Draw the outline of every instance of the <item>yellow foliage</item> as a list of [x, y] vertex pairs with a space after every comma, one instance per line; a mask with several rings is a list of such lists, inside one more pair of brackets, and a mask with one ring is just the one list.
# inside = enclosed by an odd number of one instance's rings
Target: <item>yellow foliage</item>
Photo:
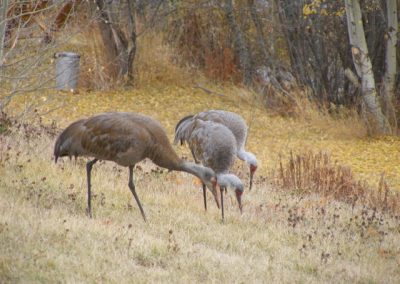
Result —
[[[365, 130], [362, 122], [353, 116], [346, 116], [335, 118], [322, 113], [305, 100], [299, 100], [299, 107], [304, 111], [298, 119], [272, 116], [263, 108], [259, 100], [253, 93], [234, 86], [209, 86], [204, 83], [205, 87], [224, 95], [208, 94], [200, 89], [188, 86], [184, 87], [173, 85], [147, 85], [131, 91], [117, 92], [97, 92], [73, 94], [61, 92], [56, 94], [50, 93], [32, 94], [16, 98], [10, 106], [10, 112], [19, 113], [28, 107], [30, 103], [38, 98], [44, 98], [36, 106], [44, 122], [50, 123], [54, 120], [59, 127], [64, 127], [74, 120], [101, 112], [118, 111], [138, 112], [152, 116], [160, 121], [165, 127], [172, 141], [175, 124], [185, 115], [209, 109], [223, 109], [233, 111], [243, 115], [249, 126], [249, 135], [247, 143], [247, 148], [256, 154], [260, 164], [257, 175], [264, 175], [276, 168], [279, 156], [287, 157], [291, 149], [295, 154], [307, 149], [316, 152], [320, 150], [327, 151], [341, 164], [350, 166], [358, 178], [364, 178], [372, 184], [378, 184], [381, 173], [385, 172], [390, 186], [400, 190], [400, 141], [398, 137], [365, 138]], [[191, 157], [186, 148], [178, 147], [179, 153]]]

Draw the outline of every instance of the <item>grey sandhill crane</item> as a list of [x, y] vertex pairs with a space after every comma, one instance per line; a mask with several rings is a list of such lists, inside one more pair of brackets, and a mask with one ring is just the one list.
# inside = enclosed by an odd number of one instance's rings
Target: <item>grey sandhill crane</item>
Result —
[[133, 171], [135, 164], [146, 158], [150, 159], [157, 165], [172, 170], [187, 172], [196, 176], [211, 189], [218, 205], [218, 197], [216, 191], [216, 176], [214, 171], [206, 167], [181, 160], [173, 149], [161, 124], [153, 118], [139, 114], [131, 113], [114, 112], [96, 115], [86, 119], [82, 119], [74, 122], [65, 129], [59, 136], [56, 141], [54, 150], [55, 162], [61, 157], [66, 156], [73, 157], [83, 156], [95, 158], [86, 164], [87, 176], [88, 202], [88, 206], [87, 210], [90, 218], [92, 217], [91, 206], [91, 171], [94, 164], [99, 160], [104, 160], [113, 161], [122, 166], [129, 168], [129, 180], [128, 185], [136, 201], [144, 219], [146, 222], [146, 217], [139, 199], [136, 193], [133, 178]]
[[[233, 174], [229, 174], [229, 169], [232, 165], [236, 156], [236, 141], [234, 135], [228, 128], [221, 124], [208, 121], [196, 120], [188, 120], [184, 123], [180, 124], [176, 130], [174, 144], [181, 140], [181, 143], [187, 142], [192, 153], [196, 161], [200, 161], [204, 166], [209, 167], [214, 170], [217, 175], [217, 179], [221, 190], [221, 200], [222, 220], [224, 220], [223, 192], [228, 187], [234, 187], [240, 211], [242, 212], [241, 198], [243, 191], [243, 185], [240, 179]], [[203, 183], [203, 193], [205, 210], [207, 209], [206, 194], [206, 187]]]
[[250, 185], [249, 187], [251, 191], [253, 182], [253, 178], [254, 174], [257, 169], [257, 160], [254, 154], [250, 152], [246, 151], [245, 146], [248, 133], [248, 127], [246, 123], [243, 118], [239, 115], [235, 113], [227, 111], [221, 110], [209, 110], [207, 111], [201, 112], [194, 115], [189, 115], [181, 119], [176, 126], [175, 131], [183, 124], [187, 123], [196, 119], [207, 121], [211, 121], [222, 124], [231, 130], [236, 140], [237, 150], [237, 157], [242, 160], [246, 162], [249, 166], [250, 170]]

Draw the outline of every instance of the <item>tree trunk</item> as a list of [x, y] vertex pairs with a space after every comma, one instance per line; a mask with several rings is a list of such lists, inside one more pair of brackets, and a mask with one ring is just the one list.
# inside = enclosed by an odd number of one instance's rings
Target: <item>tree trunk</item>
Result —
[[119, 73], [119, 67], [117, 63], [118, 61], [118, 54], [119, 56], [118, 48], [115, 41], [114, 42], [112, 27], [111, 28], [109, 17], [105, 8], [104, 0], [96, 0], [96, 3], [100, 11], [100, 16], [97, 22], [98, 22], [99, 27], [103, 41], [106, 52], [107, 60], [110, 63], [107, 67], [110, 74], [112, 78], [117, 78]]
[[389, 121], [393, 129], [394, 134], [397, 130], [397, 121], [395, 109], [393, 104], [395, 85], [395, 81], [397, 63], [396, 53], [397, 35], [398, 30], [397, 9], [397, 4], [396, 0], [386, 0], [387, 22], [386, 47], [386, 53], [385, 57], [386, 65], [385, 73], [383, 83], [383, 89], [382, 93], [383, 99], [383, 110]]
[[4, 49], [5, 41], [5, 37], [7, 22], [7, 16], [8, 0], [3, 0], [0, 7], [0, 67], [1, 67], [3, 63]]
[[232, 0], [226, 0], [224, 6], [227, 19], [232, 35], [234, 39], [234, 43], [235, 51], [239, 59], [240, 67], [243, 73], [244, 79], [244, 84], [249, 87], [252, 83], [252, 75], [251, 60], [249, 52], [245, 42], [243, 34], [235, 18]]
[[265, 38], [260, 19], [259, 19], [254, 1], [255, 0], [248, 0], [248, 5], [250, 8], [250, 12], [252, 20], [256, 29], [257, 35], [257, 42], [262, 53], [264, 60], [269, 67], [273, 68], [270, 55], [268, 52], [265, 42]]
[[130, 26], [130, 36], [131, 46], [128, 51], [128, 72], [127, 74], [128, 84], [133, 85], [134, 83], [134, 70], [133, 70], [135, 55], [136, 55], [137, 45], [136, 23], [136, 7], [134, 1], [127, 0], [128, 10], [129, 16], [128, 14]]
[[359, 0], [345, 0], [346, 11], [348, 31], [350, 42], [352, 49], [353, 62], [358, 75], [361, 79], [361, 90], [364, 104], [365, 104], [367, 115], [367, 123], [376, 134], [388, 134], [392, 132], [386, 118], [383, 114], [379, 101], [378, 101], [371, 61], [368, 55], [368, 50], [366, 42], [364, 28], [363, 29], [361, 10]]
[[[100, 15], [99, 24], [104, 45], [106, 49], [110, 64], [112, 74], [118, 79], [126, 79], [126, 85], [132, 85], [133, 81], [133, 64], [136, 51], [136, 42], [135, 15], [135, 10], [133, 1], [127, 0], [126, 2], [128, 6], [128, 20], [130, 24], [130, 28], [129, 41], [123, 31], [111, 18], [108, 11], [104, 0], [95, 0], [100, 11]], [[115, 19], [116, 22], [119, 19]]]

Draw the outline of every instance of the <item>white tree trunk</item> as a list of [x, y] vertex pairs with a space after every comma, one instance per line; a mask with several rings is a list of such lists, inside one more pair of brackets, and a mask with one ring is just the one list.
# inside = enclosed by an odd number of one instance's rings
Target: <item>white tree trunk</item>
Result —
[[0, 5], [0, 67], [3, 63], [4, 49], [4, 43], [6, 30], [7, 24], [7, 16], [8, 0], [3, 0]]
[[397, 70], [396, 46], [397, 42], [398, 23], [397, 14], [397, 0], [386, 0], [387, 20], [388, 24], [387, 29], [387, 34], [385, 35], [386, 43], [386, 56], [385, 60], [386, 64], [386, 68], [383, 83], [383, 91], [382, 93], [384, 101], [384, 112], [392, 126], [395, 133], [397, 129], [397, 121], [395, 109], [393, 103], [395, 84], [395, 78]]
[[348, 30], [350, 42], [352, 49], [353, 62], [355, 66], [357, 73], [361, 80], [361, 90], [367, 114], [367, 122], [372, 129], [379, 134], [389, 134], [391, 130], [386, 118], [383, 114], [377, 95], [375, 84], [375, 80], [373, 75], [372, 64], [368, 54], [368, 50], [362, 20], [361, 10], [359, 0], [345, 0]]

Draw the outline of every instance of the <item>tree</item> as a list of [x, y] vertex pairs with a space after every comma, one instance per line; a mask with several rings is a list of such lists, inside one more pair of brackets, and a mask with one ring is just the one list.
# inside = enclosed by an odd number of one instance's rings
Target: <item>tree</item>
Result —
[[250, 86], [252, 82], [252, 67], [250, 54], [248, 49], [242, 32], [237, 22], [235, 17], [233, 5], [232, 0], [226, 0], [224, 5], [227, 21], [230, 28], [234, 43], [235, 51], [239, 60], [239, 64], [243, 73], [244, 83], [246, 86]]
[[0, 5], [1, 5], [0, 8], [0, 67], [3, 63], [3, 57], [5, 40], [6, 28], [7, 18], [8, 0], [4, 0]]
[[[4, 111], [13, 99], [19, 96], [23, 96], [29, 93], [34, 93], [39, 94], [38, 91], [42, 91], [46, 89], [54, 88], [55, 77], [54, 76], [54, 64], [52, 64], [52, 59], [61, 46], [67, 42], [74, 34], [76, 30], [71, 30], [68, 34], [58, 39], [58, 41], [47, 40], [48, 32], [51, 32], [58, 28], [62, 28], [67, 19], [74, 16], [77, 12], [72, 8], [78, 4], [79, 0], [71, 0], [60, 3], [56, 1], [38, 0], [36, 1], [1, 1], [0, 8], [0, 91], [1, 96], [0, 101], [0, 111]], [[32, 99], [24, 111], [27, 112], [34, 109], [41, 104], [40, 100]], [[69, 4], [69, 8], [64, 10], [65, 5]]]
[[371, 60], [368, 54], [368, 50], [362, 19], [362, 15], [359, 0], [345, 0], [345, 4], [349, 39], [352, 47], [351, 51], [353, 58], [353, 62], [358, 76], [361, 80], [361, 90], [363, 101], [365, 108], [365, 119], [372, 132], [380, 134], [387, 134], [391, 133], [391, 129], [386, 117], [384, 116], [377, 94]]
[[383, 96], [383, 110], [393, 128], [393, 132], [397, 132], [397, 121], [396, 112], [393, 104], [397, 69], [396, 47], [397, 43], [398, 24], [397, 15], [397, 4], [396, 0], [386, 0], [387, 24], [387, 31], [385, 35], [386, 45], [386, 51], [385, 58], [386, 66], [383, 83], [382, 98]]
[[[132, 85], [134, 77], [133, 74], [133, 67], [137, 46], [136, 41], [135, 8], [135, 1], [128, 0], [124, 4], [122, 0], [120, 4], [108, 3], [104, 0], [96, 0], [96, 4], [100, 11], [100, 16], [98, 20], [103, 41], [107, 54], [110, 63], [111, 73], [116, 79], [121, 79], [125, 78], [127, 85]], [[121, 16], [116, 17], [112, 11], [113, 7], [112, 5], [125, 5], [127, 14], [126, 14], [128, 30], [125, 34], [122, 26], [125, 24]]]

